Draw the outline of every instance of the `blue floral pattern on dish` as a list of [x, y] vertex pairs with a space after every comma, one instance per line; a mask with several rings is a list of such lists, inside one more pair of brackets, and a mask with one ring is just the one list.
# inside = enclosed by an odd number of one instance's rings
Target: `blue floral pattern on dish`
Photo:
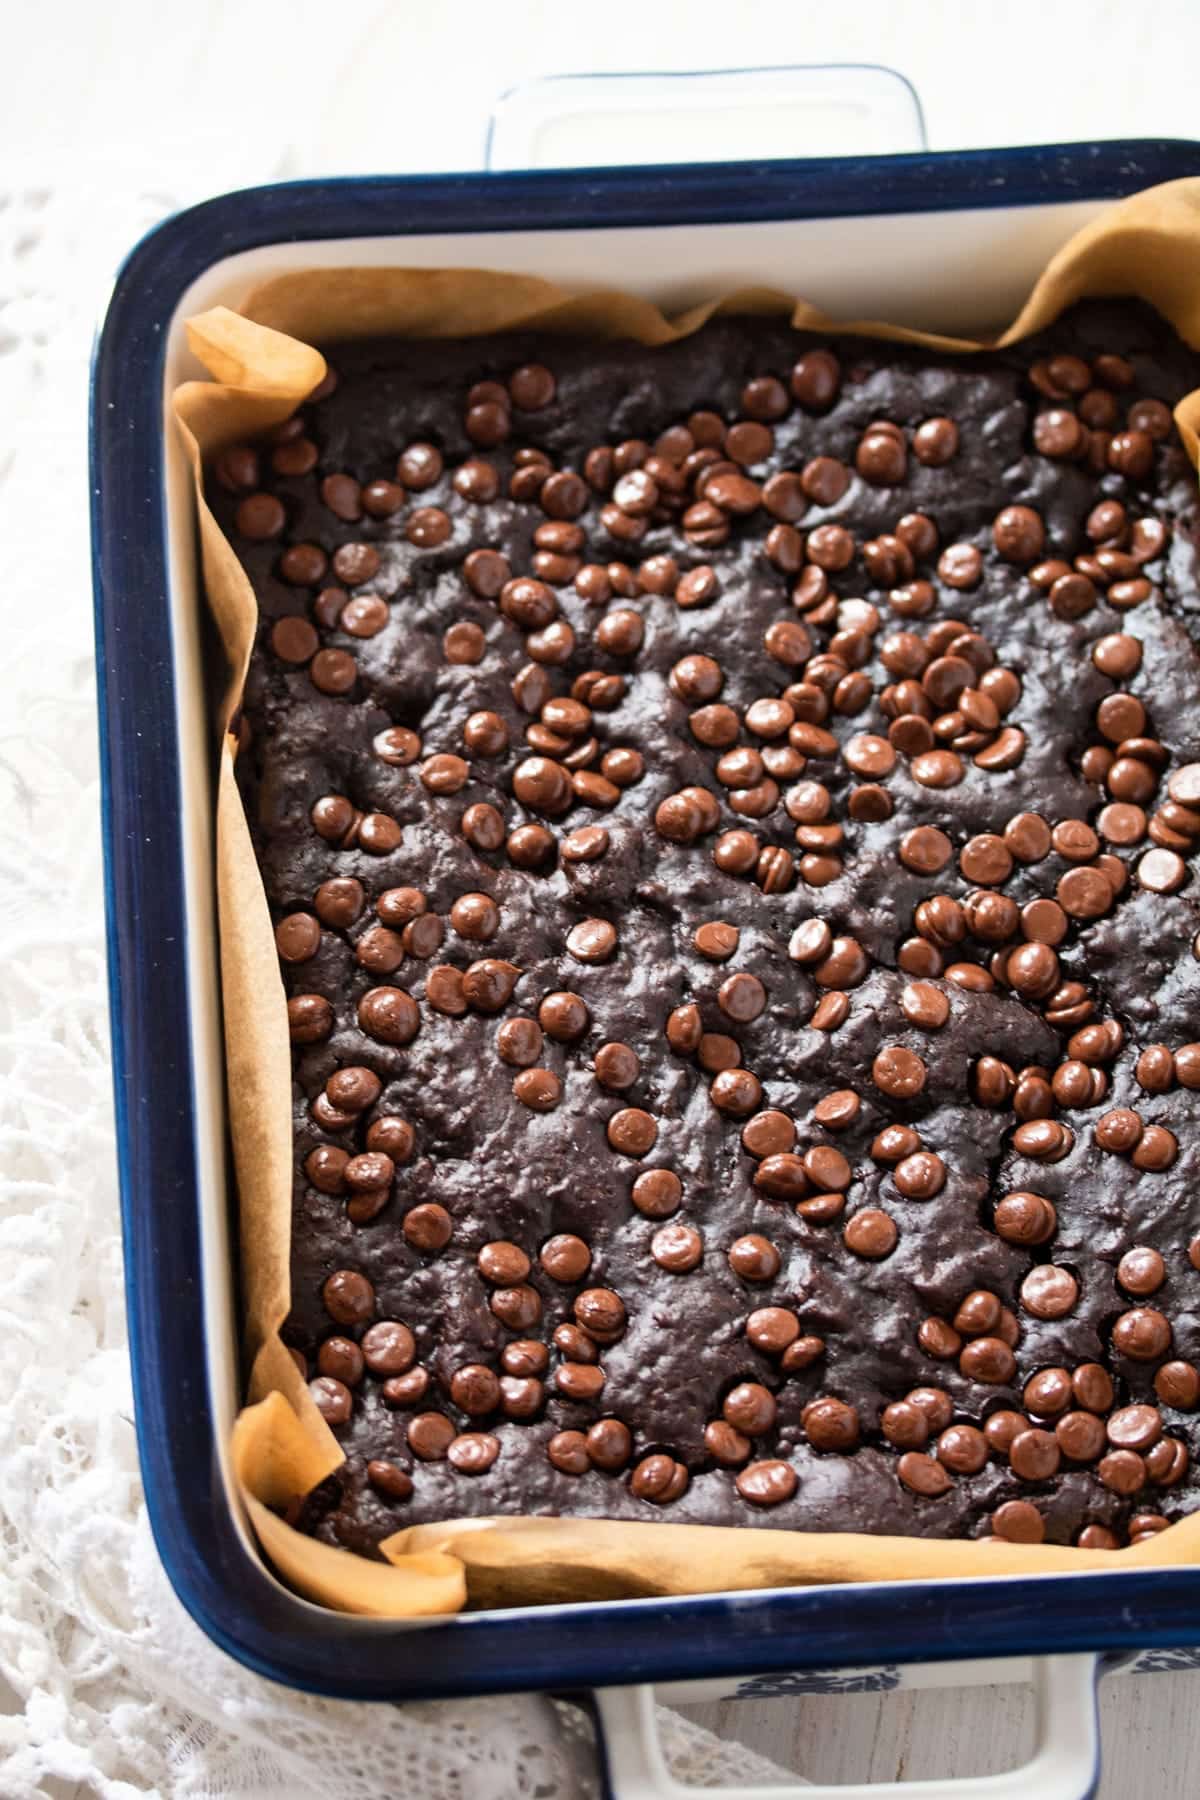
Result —
[[844, 1670], [784, 1672], [751, 1677], [739, 1683], [733, 1697], [738, 1699], [792, 1696], [806, 1694], [844, 1694], [889, 1691], [901, 1686], [901, 1670], [893, 1664], [873, 1668]]
[[1129, 1673], [1167, 1672], [1200, 1668], [1200, 1647], [1175, 1647], [1143, 1651], [1130, 1666]]

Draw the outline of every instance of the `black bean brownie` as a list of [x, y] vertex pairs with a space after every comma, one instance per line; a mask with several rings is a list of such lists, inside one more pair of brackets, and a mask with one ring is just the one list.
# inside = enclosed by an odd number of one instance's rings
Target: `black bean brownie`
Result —
[[1139, 304], [1090, 303], [1020, 348], [967, 358], [726, 319], [663, 349], [532, 335], [339, 347], [318, 393], [265, 444], [225, 451], [209, 490], [261, 603], [237, 764], [274, 919], [294, 1045], [293, 1306], [284, 1333], [347, 1460], [297, 1515], [305, 1530], [367, 1554], [403, 1524], [473, 1514], [528, 1513], [1116, 1545], [1158, 1530], [1194, 1502], [1200, 1372], [1200, 911], [1192, 856], [1200, 839], [1198, 491], [1169, 410], [1197, 381], [1196, 357]]

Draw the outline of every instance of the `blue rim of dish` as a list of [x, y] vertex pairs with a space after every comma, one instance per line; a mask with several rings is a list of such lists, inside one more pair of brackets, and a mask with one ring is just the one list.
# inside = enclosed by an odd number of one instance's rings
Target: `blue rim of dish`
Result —
[[1200, 1630], [1200, 1570], [1091, 1575], [951, 1583], [907, 1583], [579, 1604], [568, 1609], [466, 1614], [420, 1628], [375, 1626], [306, 1604], [287, 1593], [247, 1551], [231, 1513], [217, 1461], [205, 1364], [196, 1132], [188, 1007], [179, 753], [169, 611], [163, 472], [163, 363], [166, 326], [189, 284], [222, 258], [269, 244], [330, 238], [635, 226], [881, 214], [1117, 198], [1157, 182], [1200, 174], [1200, 143], [1149, 140], [888, 157], [586, 171], [353, 178], [265, 186], [211, 200], [169, 219], [135, 246], [118, 277], [93, 360], [91, 402], [91, 499], [112, 1050], [130, 1340], [139, 1448], [148, 1511], [163, 1565], [183, 1605], [216, 1643], [259, 1673], [295, 1687], [342, 1697], [391, 1700], [751, 1674], [854, 1664], [1191, 1644]]

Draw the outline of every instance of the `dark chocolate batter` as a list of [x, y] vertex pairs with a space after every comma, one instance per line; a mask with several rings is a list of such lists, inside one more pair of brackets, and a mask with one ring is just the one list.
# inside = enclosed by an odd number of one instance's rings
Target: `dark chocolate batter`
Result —
[[336, 347], [336, 376], [268, 444], [227, 450], [213, 471], [211, 499], [261, 599], [239, 769], [276, 928], [295, 1044], [293, 1309], [285, 1332], [348, 1459], [301, 1516], [319, 1538], [368, 1553], [402, 1524], [467, 1514], [540, 1513], [1114, 1545], [1158, 1529], [1192, 1504], [1200, 1388], [1200, 976], [1194, 851], [1200, 836], [1200, 678], [1196, 484], [1168, 410], [1198, 380], [1195, 359], [1145, 308], [1087, 304], [1018, 350], [964, 358], [801, 334], [771, 321], [721, 321], [668, 348], [529, 337]]

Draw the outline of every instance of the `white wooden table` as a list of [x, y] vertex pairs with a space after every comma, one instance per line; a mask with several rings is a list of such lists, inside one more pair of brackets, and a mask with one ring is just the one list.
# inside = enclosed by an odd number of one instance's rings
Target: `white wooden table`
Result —
[[[1194, 73], [1200, 64], [1200, 11], [1191, 0], [1160, 0], [1145, 10], [1098, 0], [1013, 0], [1000, 12], [991, 0], [856, 0], [855, 7], [780, 6], [766, 0], [710, 8], [691, 0], [612, 0], [602, 8], [536, 0], [507, 5], [400, 6], [366, 0], [351, 9], [298, 0], [126, 0], [118, 9], [64, 0], [5, 19], [7, 82], [0, 117], [0, 166], [7, 176], [61, 184], [82, 167], [144, 163], [143, 181], [189, 197], [282, 174], [379, 169], [406, 171], [478, 167], [492, 98], [517, 81], [545, 73], [860, 61], [895, 65], [916, 82], [933, 148], [1123, 136], [1200, 136]], [[996, 1688], [752, 1701], [694, 1709], [702, 1722], [817, 1780], [890, 1779], [1004, 1768], [1026, 1755], [1032, 1721], [1025, 1690]], [[1187, 1673], [1109, 1679], [1102, 1689], [1106, 1800], [1192, 1800], [1200, 1786], [1200, 1679]]]
[[[1032, 1745], [1032, 1696], [1026, 1687], [1007, 1686], [741, 1701], [684, 1709], [689, 1716], [724, 1738], [735, 1738], [810, 1780], [834, 1783], [963, 1776], [1002, 1771], [1029, 1757]], [[1097, 1800], [1193, 1800], [1200, 1786], [1196, 1770], [1200, 1747], [1200, 1722], [1197, 1718], [1200, 1671], [1111, 1677], [1100, 1685], [1104, 1772]]]

